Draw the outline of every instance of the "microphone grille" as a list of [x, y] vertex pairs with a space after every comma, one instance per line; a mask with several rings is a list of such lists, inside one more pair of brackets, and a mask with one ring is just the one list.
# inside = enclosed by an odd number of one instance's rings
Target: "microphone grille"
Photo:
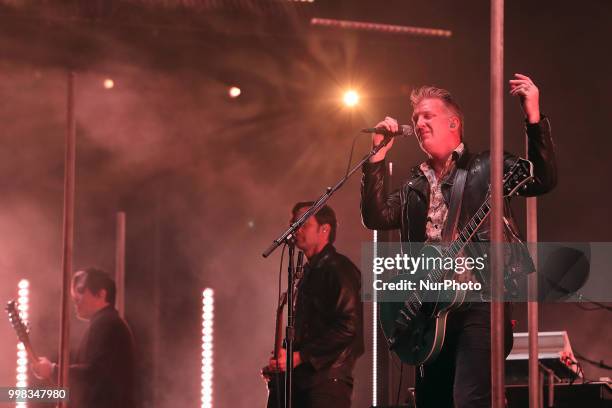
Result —
[[412, 126], [408, 125], [401, 125], [400, 128], [402, 137], [408, 137], [414, 135], [414, 130]]

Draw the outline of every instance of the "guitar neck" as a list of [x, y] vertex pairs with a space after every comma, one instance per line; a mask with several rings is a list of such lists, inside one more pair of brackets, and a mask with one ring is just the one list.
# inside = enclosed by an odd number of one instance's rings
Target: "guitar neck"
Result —
[[38, 357], [34, 351], [30, 340], [27, 327], [24, 323], [19, 313], [18, 304], [15, 300], [10, 300], [4, 310], [7, 312], [9, 320], [16, 334], [18, 339], [24, 346], [26, 352], [30, 361], [38, 361]]
[[[491, 208], [490, 201], [492, 197], [488, 193], [486, 198], [480, 207], [459, 234], [458, 238], [454, 240], [445, 252], [445, 256], [456, 257], [490, 214]], [[519, 158], [513, 165], [509, 172], [504, 175], [503, 184], [503, 198], [510, 197], [518, 192], [519, 188], [525, 188], [527, 183], [533, 180], [533, 164], [527, 160]]]
[[273, 355], [276, 360], [280, 354], [280, 350], [282, 347], [282, 342], [283, 338], [282, 334], [283, 318], [283, 314], [284, 306], [287, 300], [287, 293], [285, 292], [282, 296], [277, 309], [276, 318], [275, 332], [274, 349]]
[[23, 344], [27, 354], [30, 362], [38, 361], [38, 357], [33, 348], [30, 341], [28, 336], [28, 338], [24, 339], [26, 341], [22, 341], [22, 345]]
[[282, 348], [282, 313], [279, 320], [279, 318], [277, 318], [275, 333], [274, 354], [274, 358], [277, 359], [280, 353], [280, 349]]
[[445, 252], [445, 256], [452, 257], [456, 257], [465, 246], [489, 215], [491, 209], [490, 204], [490, 197], [488, 197], [467, 224], [460, 232], [457, 239], [454, 240]]
[[[274, 354], [274, 359], [277, 359], [280, 354], [283, 338], [282, 334], [283, 322], [283, 310], [288, 301], [288, 292], [285, 292], [281, 297], [277, 311], [275, 333]], [[292, 288], [293, 300], [297, 293], [303, 274], [303, 266], [304, 254], [301, 250], [298, 255], [298, 258], [296, 266], [295, 277]], [[289, 306], [293, 309], [294, 305]]]

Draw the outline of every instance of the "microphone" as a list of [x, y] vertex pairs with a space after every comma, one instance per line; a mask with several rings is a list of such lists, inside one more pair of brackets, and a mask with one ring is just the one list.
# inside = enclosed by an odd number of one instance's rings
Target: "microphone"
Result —
[[399, 125], [399, 128], [397, 132], [392, 132], [383, 127], [371, 128], [363, 128], [360, 132], [367, 133], [372, 133], [381, 134], [390, 137], [408, 137], [414, 135], [414, 130], [412, 126], [408, 125]]

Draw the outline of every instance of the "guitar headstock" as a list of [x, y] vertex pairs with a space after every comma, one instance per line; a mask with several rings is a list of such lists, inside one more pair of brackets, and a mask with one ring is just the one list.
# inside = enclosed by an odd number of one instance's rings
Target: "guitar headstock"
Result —
[[20, 341], [25, 344], [29, 341], [28, 332], [29, 330], [23, 321], [20, 315], [17, 306], [17, 302], [14, 300], [12, 300], [7, 303], [5, 309], [8, 315], [9, 320], [15, 331], [19, 340]]
[[518, 193], [519, 189], [524, 188], [527, 184], [533, 180], [533, 164], [528, 160], [519, 158], [508, 172], [504, 175], [503, 186], [504, 197], [509, 197]]

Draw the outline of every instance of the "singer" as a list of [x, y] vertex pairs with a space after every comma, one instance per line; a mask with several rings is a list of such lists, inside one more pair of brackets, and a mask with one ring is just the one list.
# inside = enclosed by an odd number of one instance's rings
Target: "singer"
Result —
[[[367, 228], [380, 230], [399, 229], [402, 242], [450, 242], [486, 199], [490, 177], [489, 152], [472, 154], [464, 141], [464, 117], [460, 107], [448, 91], [430, 86], [425, 86], [411, 92], [414, 130], [421, 149], [427, 156], [424, 162], [412, 169], [412, 176], [396, 191], [387, 196], [383, 189], [385, 173], [385, 156], [393, 144], [393, 139], [364, 165], [361, 198], [362, 221]], [[439, 355], [434, 361], [417, 369], [416, 390], [417, 406], [442, 408], [489, 407], [491, 403], [490, 352], [490, 306], [479, 299], [468, 297], [467, 307], [452, 311], [448, 317], [445, 340]], [[511, 95], [518, 96], [526, 118], [525, 129], [528, 139], [529, 159], [534, 165], [535, 181], [520, 192], [522, 196], [533, 196], [546, 193], [556, 185], [556, 167], [550, 126], [547, 118], [540, 114], [538, 87], [526, 75], [517, 74], [509, 82]], [[533, 265], [526, 249], [520, 242], [519, 233], [508, 206], [506, 206], [505, 240], [519, 243], [520, 250], [505, 257], [506, 270], [523, 276], [533, 271]], [[454, 278], [460, 282], [480, 282], [487, 291], [487, 271], [477, 275], [469, 271]], [[512, 337], [509, 310], [506, 306], [505, 320], [506, 336], [506, 356], [511, 349]], [[394, 118], [387, 117], [375, 126], [384, 128], [391, 132], [398, 132], [398, 123]], [[486, 220], [472, 240], [489, 242], [489, 224]], [[504, 170], [508, 170], [517, 158], [507, 153], [504, 158]], [[384, 136], [375, 133], [372, 144], [378, 145]]]
[[[304, 274], [298, 287], [295, 309], [295, 338], [293, 390], [293, 407], [298, 408], [350, 408], [353, 383], [352, 372], [357, 358], [364, 352], [362, 303], [360, 297], [361, 273], [347, 257], [336, 252], [334, 247], [337, 225], [335, 213], [329, 206], [324, 206], [296, 232], [296, 246], [303, 251], [309, 262], [304, 267]], [[286, 370], [286, 354], [284, 348], [277, 359], [270, 359], [268, 368]], [[292, 209], [292, 222], [297, 220], [314, 202], [299, 202]], [[269, 395], [268, 408], [277, 407], [276, 397]]]

